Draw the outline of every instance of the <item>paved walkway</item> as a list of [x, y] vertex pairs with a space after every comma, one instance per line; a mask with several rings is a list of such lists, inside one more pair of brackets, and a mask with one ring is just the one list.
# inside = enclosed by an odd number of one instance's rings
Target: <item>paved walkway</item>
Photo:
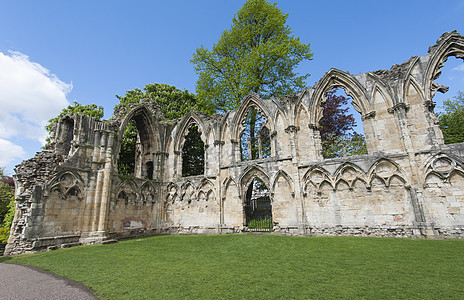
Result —
[[10, 300], [14, 299], [29, 300], [45, 299], [50, 300], [72, 299], [93, 300], [97, 299], [88, 288], [81, 284], [68, 279], [59, 277], [51, 273], [42, 271], [37, 268], [12, 264], [0, 263], [0, 299], [5, 299]]

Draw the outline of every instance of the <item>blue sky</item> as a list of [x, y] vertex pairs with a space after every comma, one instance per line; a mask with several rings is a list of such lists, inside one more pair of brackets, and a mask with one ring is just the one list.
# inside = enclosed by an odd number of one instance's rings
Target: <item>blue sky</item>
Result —
[[[245, 1], [228, 0], [132, 1], [8, 1], [0, 0], [0, 108], [0, 166], [12, 175], [14, 166], [39, 151], [45, 134], [42, 128], [46, 121], [74, 100], [84, 104], [95, 103], [105, 107], [105, 118], [109, 118], [117, 101], [115, 94], [123, 95], [126, 90], [141, 88], [148, 83], [165, 83], [194, 92], [197, 77], [189, 60], [196, 49], [202, 45], [210, 49], [224, 30], [230, 27], [232, 18]], [[298, 71], [312, 74], [307, 82], [310, 87], [332, 67], [355, 74], [382, 69], [388, 69], [394, 64], [399, 64], [414, 56], [426, 55], [428, 49], [444, 32], [455, 30], [464, 35], [464, 0], [454, 1], [306, 1], [288, 0], [275, 2], [282, 11], [289, 14], [287, 23], [303, 43], [311, 43], [314, 59], [301, 65]], [[445, 68], [443, 75], [438, 82], [452, 87], [444, 98], [455, 96], [458, 90], [464, 90], [464, 69], [462, 61], [452, 60]]]

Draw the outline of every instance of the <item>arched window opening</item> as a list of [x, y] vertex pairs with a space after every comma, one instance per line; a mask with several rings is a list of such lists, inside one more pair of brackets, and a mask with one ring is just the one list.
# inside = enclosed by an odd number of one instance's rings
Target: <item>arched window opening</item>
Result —
[[118, 170], [119, 174], [128, 176], [126, 175], [134, 176], [136, 158], [137, 146], [139, 138], [135, 121], [131, 120], [127, 125], [124, 132], [119, 155], [118, 166]]
[[128, 202], [128, 197], [126, 193], [123, 191], [121, 191], [118, 195], [118, 200], [120, 201], [124, 201], [124, 204], [127, 205], [129, 201]]
[[[151, 177], [147, 172], [147, 162], [154, 162], [154, 156], [157, 150], [156, 147], [157, 142], [150, 118], [150, 114], [143, 110], [138, 110], [127, 123], [126, 127], [123, 133], [119, 155], [118, 164], [118, 168], [119, 174], [126, 176], [132, 176], [143, 179], [144, 178]], [[151, 171], [151, 176], [155, 174]]]
[[183, 177], [200, 175], [204, 174], [204, 144], [201, 138], [201, 134], [199, 131], [197, 126], [192, 126], [188, 129], [188, 133], [185, 137], [185, 141], [182, 148], [182, 175]]
[[72, 141], [74, 137], [74, 120], [72, 119], [66, 119], [65, 123], [66, 133], [64, 149], [66, 154], [69, 154], [69, 152], [71, 148]]
[[152, 161], [148, 161], [150, 162], [147, 162], [145, 168], [146, 166], [146, 178], [150, 179], [148, 180], [153, 180], [154, 165]]
[[240, 137], [241, 155], [241, 160], [246, 161], [264, 158], [269, 158], [271, 155], [271, 147], [269, 126], [266, 119], [263, 114], [253, 107], [251, 107], [248, 112], [242, 123], [243, 129]]
[[432, 88], [439, 92], [434, 95], [433, 102], [429, 104], [429, 109], [433, 111], [438, 118], [443, 135], [445, 144], [459, 143], [464, 142], [464, 114], [464, 82], [461, 75], [464, 70], [464, 60], [454, 57], [449, 57], [440, 70], [441, 72], [439, 76], [434, 83]]
[[349, 105], [348, 101], [353, 99], [347, 95], [343, 89], [334, 88], [326, 94], [326, 101], [323, 105], [323, 116], [319, 122], [322, 147], [322, 154], [324, 158], [333, 158], [367, 154], [367, 148], [362, 121], [361, 114], [354, 109], [353, 105]]
[[258, 231], [268, 231], [272, 230], [273, 226], [272, 217], [272, 205], [270, 199], [270, 194], [268, 189], [264, 182], [260, 178], [255, 177], [249, 185], [246, 193], [244, 211], [245, 209], [246, 225], [249, 230]]

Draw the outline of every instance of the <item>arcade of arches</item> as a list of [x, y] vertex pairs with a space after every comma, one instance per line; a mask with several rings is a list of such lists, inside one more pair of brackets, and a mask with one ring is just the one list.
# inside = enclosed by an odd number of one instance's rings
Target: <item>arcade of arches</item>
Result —
[[[160, 109], [148, 99], [117, 109], [111, 121], [101, 121], [81, 115], [66, 116], [60, 120], [51, 136], [51, 147], [16, 167], [16, 212], [6, 253], [14, 254], [82, 244], [103, 243], [126, 237], [154, 234], [187, 234], [232, 233], [250, 230], [250, 217], [258, 216], [271, 222], [271, 230], [280, 234], [451, 237], [464, 237], [464, 144], [445, 145], [433, 108], [434, 93], [443, 90], [435, 81], [448, 55], [464, 59], [464, 37], [456, 32], [444, 33], [425, 56], [414, 56], [409, 60], [390, 69], [355, 75], [332, 68], [312, 88], [282, 98], [262, 99], [253, 93], [245, 97], [236, 111], [208, 116], [193, 111], [173, 122], [164, 121]], [[336, 87], [343, 88], [352, 99], [354, 109], [361, 113], [368, 154], [330, 159], [323, 159], [318, 125], [321, 118], [325, 94]], [[121, 176], [118, 172], [124, 130], [128, 126], [136, 126], [138, 133], [133, 159], [132, 176]]]

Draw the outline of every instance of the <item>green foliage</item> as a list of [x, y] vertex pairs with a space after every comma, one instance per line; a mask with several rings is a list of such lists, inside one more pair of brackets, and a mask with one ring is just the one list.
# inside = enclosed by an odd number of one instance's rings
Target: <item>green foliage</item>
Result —
[[126, 129], [123, 134], [123, 139], [121, 143], [121, 148], [119, 156], [118, 165], [118, 170], [119, 174], [126, 175], [133, 175], [135, 167], [135, 154], [136, 150], [135, 147], [137, 139], [137, 131], [135, 121], [131, 120], [127, 125]]
[[49, 120], [45, 128], [49, 132], [50, 132], [54, 124], [59, 121], [60, 117], [68, 115], [74, 115], [81, 114], [100, 119], [104, 116], [104, 110], [102, 106], [98, 106], [94, 104], [82, 105], [74, 101], [73, 105], [69, 105], [68, 107], [63, 109], [59, 115]]
[[233, 18], [231, 28], [223, 32], [218, 42], [214, 44], [211, 52], [202, 46], [196, 50], [191, 61], [199, 78], [197, 82], [196, 90], [199, 97], [213, 103], [219, 111], [234, 110], [245, 96], [251, 92], [257, 93], [263, 98], [279, 97], [296, 92], [306, 87], [305, 80], [310, 74], [299, 76], [294, 70], [300, 62], [311, 59], [310, 44], [302, 44], [299, 39], [294, 37], [289, 26], [285, 24], [288, 14], [284, 14], [275, 4], [271, 4], [263, 0], [248, 0]]
[[0, 242], [5, 244], [8, 240], [9, 235], [11, 226], [13, 221], [15, 210], [15, 203], [14, 194], [10, 199], [10, 201], [7, 207], [8, 211], [4, 217], [3, 221], [0, 225]]
[[464, 93], [461, 91], [459, 91], [457, 96], [453, 97], [453, 99], [444, 100], [443, 105], [446, 112], [438, 114], [439, 124], [444, 136], [445, 144], [449, 144], [458, 143], [464, 142]]
[[134, 90], [127, 91], [124, 96], [115, 95], [119, 99], [120, 103], [116, 105], [115, 109], [121, 106], [126, 106], [131, 103], [139, 103], [140, 99], [148, 98], [156, 102], [162, 111], [166, 119], [171, 120], [182, 117], [191, 111], [198, 111], [203, 112], [209, 115], [214, 113], [214, 107], [206, 101], [202, 101], [193, 94], [190, 93], [186, 90], [182, 91], [173, 86], [166, 84], [154, 83], [156, 84], [147, 84], [143, 89], [143, 91], [137, 88]]
[[367, 147], [364, 135], [354, 132], [354, 127], [356, 123], [353, 115], [348, 113], [349, 109], [347, 106], [349, 98], [337, 94], [338, 90], [337, 87], [327, 93], [326, 100], [323, 104], [324, 109], [323, 116], [320, 121], [320, 133], [322, 145], [322, 154], [324, 158], [331, 158], [367, 154]]
[[333, 237], [299, 237], [268, 235], [219, 235], [161, 236], [123, 241], [113, 244], [74, 247], [30, 255], [13, 256], [7, 262], [32, 265], [82, 283], [93, 290], [100, 299], [462, 299], [464, 264], [463, 258], [464, 240], [454, 239], [447, 240], [391, 238]]
[[271, 154], [270, 134], [269, 129], [265, 126], [266, 120], [262, 114], [253, 107], [251, 107], [248, 112], [245, 119], [242, 124], [244, 128], [240, 137], [241, 155], [241, 161], [247, 161], [257, 159], [259, 158], [259, 142], [261, 142], [262, 158], [269, 158]]
[[183, 146], [182, 151], [182, 176], [189, 176], [204, 175], [204, 144], [201, 138], [201, 134], [198, 130], [197, 126], [190, 127]]
[[11, 198], [14, 198], [14, 182], [12, 177], [8, 176], [4, 176], [4, 171], [0, 167], [0, 223], [1, 225], [3, 221], [5, 216], [8, 212], [8, 206], [10, 202]]
[[273, 221], [271, 217], [267, 218], [261, 219], [251, 219], [247, 221], [247, 227], [250, 229], [261, 229], [268, 228], [271, 232], [273, 228]]
[[328, 134], [328, 140], [322, 140], [322, 153], [324, 158], [332, 158], [349, 156], [360, 155], [368, 154], [367, 149], [366, 142], [364, 136], [356, 133], [351, 134], [346, 134], [338, 136], [334, 134]]
[[4, 243], [7, 242], [9, 236], [10, 230], [14, 215], [15, 202], [14, 197], [14, 185], [8, 182], [12, 182], [10, 177], [3, 176], [3, 171], [4, 170], [0, 169], [0, 222], [0, 243]]
[[[143, 90], [138, 89], [127, 91], [124, 96], [120, 96], [116, 95], [120, 102], [115, 107], [115, 109], [122, 106], [126, 106], [132, 103], [139, 103], [140, 99], [148, 98], [156, 102], [162, 111], [166, 119], [172, 120], [182, 117], [191, 111], [198, 111], [203, 112], [209, 115], [214, 113], [214, 107], [208, 102], [199, 100], [195, 95], [190, 93], [186, 90], [182, 91], [173, 86], [156, 83], [146, 85]], [[118, 172], [122, 175], [128, 176], [134, 174], [136, 145], [137, 137], [137, 130], [135, 122], [132, 120], [125, 129], [118, 162]]]

